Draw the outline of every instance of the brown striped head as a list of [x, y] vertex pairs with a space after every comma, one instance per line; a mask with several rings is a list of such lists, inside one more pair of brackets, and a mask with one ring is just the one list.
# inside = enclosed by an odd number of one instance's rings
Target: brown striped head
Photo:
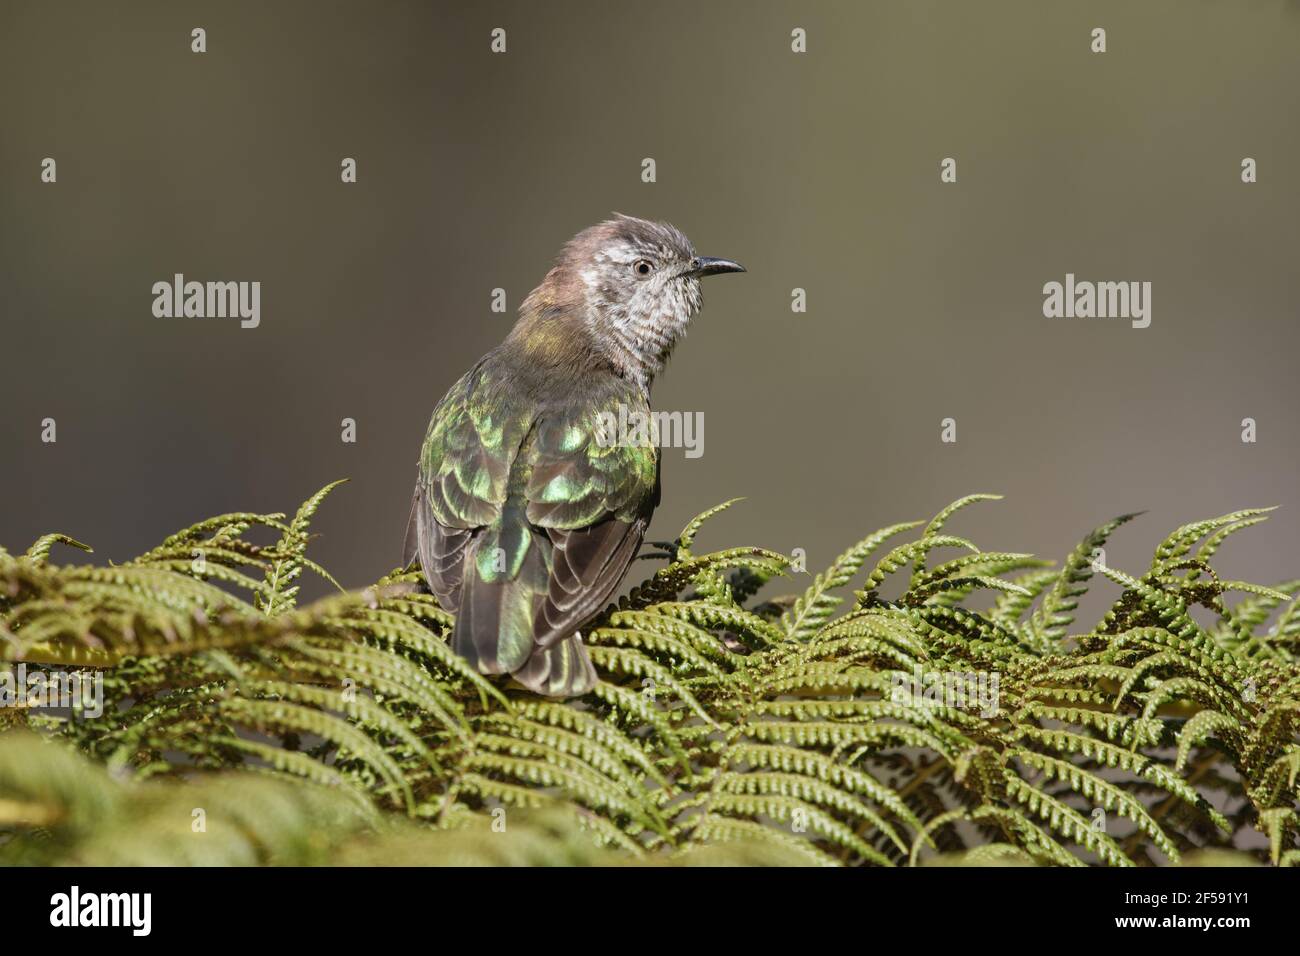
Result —
[[589, 340], [623, 374], [647, 389], [703, 303], [699, 280], [705, 276], [746, 270], [733, 260], [699, 256], [688, 238], [671, 224], [620, 215], [584, 230], [567, 243], [543, 283], [524, 301], [520, 326], [533, 326], [548, 313], [576, 322]]

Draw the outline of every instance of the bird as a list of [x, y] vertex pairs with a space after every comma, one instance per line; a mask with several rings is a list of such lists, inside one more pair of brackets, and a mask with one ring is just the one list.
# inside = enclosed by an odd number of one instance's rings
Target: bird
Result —
[[449, 643], [482, 674], [508, 674], [531, 691], [553, 699], [580, 696], [594, 688], [597, 678], [580, 629], [606, 605], [635, 557], [661, 496], [659, 450], [655, 441], [614, 434], [611, 422], [648, 419], [651, 387], [702, 305], [701, 278], [747, 270], [734, 260], [698, 255], [688, 237], [671, 224], [618, 214], [582, 231], [565, 244], [541, 283], [523, 301], [511, 332], [450, 388], [434, 409], [421, 450], [405, 546], [406, 567], [418, 562], [431, 593], [456, 617]]

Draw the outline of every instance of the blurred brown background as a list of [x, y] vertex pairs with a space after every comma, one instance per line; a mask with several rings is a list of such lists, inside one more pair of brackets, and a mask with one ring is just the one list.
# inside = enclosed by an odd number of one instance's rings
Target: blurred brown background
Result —
[[[367, 584], [398, 562], [419, 444], [432, 406], [458, 374], [505, 335], [516, 308], [568, 236], [615, 210], [674, 221], [708, 254], [736, 257], [750, 273], [708, 283], [706, 308], [654, 393], [657, 408], [705, 412], [704, 457], [665, 451], [664, 501], [651, 537], [670, 537], [694, 512], [738, 494], [749, 501], [717, 519], [700, 544], [804, 548], [814, 571], [859, 536], [889, 522], [926, 516], [968, 491], [1004, 492], [953, 525], [986, 547], [1063, 556], [1089, 528], [1122, 511], [1151, 509], [1113, 542], [1109, 562], [1134, 570], [1174, 525], [1255, 504], [1288, 506], [1226, 547], [1219, 563], [1229, 576], [1270, 580], [1300, 574], [1296, 350], [1300, 199], [1300, 7], [1282, 2], [534, 3], [4, 2], [0, 9], [0, 542], [14, 550], [55, 529], [95, 544], [99, 560], [128, 558], [196, 519], [227, 510], [288, 510], [332, 477], [354, 478], [321, 512], [315, 556], [349, 585]], [[1152, 281], [1153, 324], [1141, 331], [1120, 320], [1045, 320], [1041, 287], [1070, 271], [1083, 279]], [[151, 285], [178, 272], [197, 280], [261, 280], [262, 327], [243, 331], [236, 321], [153, 318]], [[495, 286], [507, 289], [511, 316], [488, 310]], [[359, 183], [339, 182], [341, 158], [358, 159]], [[959, 182], [940, 184], [939, 161], [957, 158]], [[1242, 157], [1259, 161], [1259, 183], [1240, 183]], [[190, 29], [206, 28], [208, 53], [190, 53]], [[808, 313], [791, 314], [791, 288], [807, 289]], [[358, 443], [340, 442], [341, 418], [358, 420]], [[1089, 52], [1094, 26], [1107, 28], [1108, 53]], [[509, 52], [492, 55], [489, 32], [505, 27]], [[58, 160], [58, 184], [38, 180], [45, 156]], [[640, 182], [641, 158], [657, 159], [658, 183]], [[808, 53], [791, 53], [790, 30], [807, 29]], [[1245, 416], [1258, 421], [1258, 444], [1240, 442]], [[44, 417], [57, 419], [57, 444], [39, 441]], [[957, 444], [939, 442], [946, 416], [957, 418]]]

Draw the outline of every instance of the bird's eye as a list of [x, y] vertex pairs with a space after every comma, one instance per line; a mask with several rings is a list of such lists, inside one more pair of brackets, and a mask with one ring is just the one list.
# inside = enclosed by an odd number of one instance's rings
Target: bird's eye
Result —
[[645, 277], [650, 275], [654, 269], [653, 263], [646, 259], [638, 259], [632, 266], [634, 274], [640, 277]]

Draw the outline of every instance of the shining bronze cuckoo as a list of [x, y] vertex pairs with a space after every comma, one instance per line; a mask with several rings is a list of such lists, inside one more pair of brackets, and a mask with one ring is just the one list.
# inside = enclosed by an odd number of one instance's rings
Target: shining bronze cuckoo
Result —
[[451, 645], [485, 674], [507, 673], [538, 694], [561, 697], [585, 694], [598, 679], [578, 630], [608, 602], [635, 556], [660, 497], [657, 443], [611, 434], [610, 423], [650, 415], [649, 388], [702, 303], [700, 278], [745, 269], [732, 260], [699, 256], [685, 235], [669, 224], [619, 215], [577, 234], [564, 248], [540, 285], [526, 297], [509, 336], [457, 381], [436, 406], [422, 447], [407, 540], [407, 563], [418, 559], [429, 586], [443, 607], [457, 615]]

